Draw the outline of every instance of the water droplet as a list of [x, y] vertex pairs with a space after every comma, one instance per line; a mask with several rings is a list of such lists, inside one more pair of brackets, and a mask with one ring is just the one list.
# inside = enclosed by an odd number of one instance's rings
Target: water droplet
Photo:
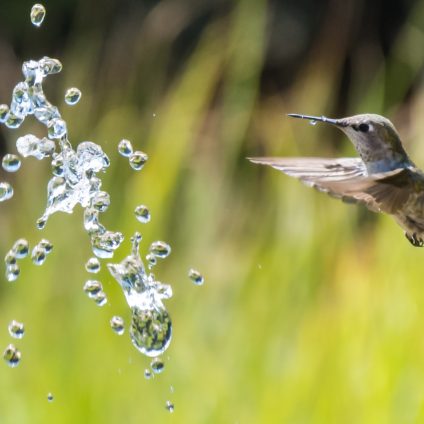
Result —
[[94, 273], [98, 273], [100, 270], [101, 266], [99, 260], [95, 257], [93, 257], [89, 259], [85, 265], [85, 268], [87, 272]]
[[24, 119], [15, 115], [15, 114], [10, 111], [7, 115], [6, 119], [5, 124], [8, 128], [13, 129], [19, 128], [19, 127], [22, 123]]
[[15, 320], [14, 320], [9, 323], [8, 329], [10, 336], [15, 338], [17, 339], [21, 339], [24, 335], [25, 330], [24, 328], [24, 324]]
[[149, 253], [149, 254], [146, 255], [146, 259], [148, 263], [149, 267], [149, 269], [152, 269], [157, 263], [157, 259], [155, 255]]
[[191, 280], [197, 285], [203, 285], [204, 281], [204, 277], [200, 274], [200, 272], [194, 269], [190, 269], [188, 272], [188, 275]]
[[152, 372], [148, 369], [145, 369], [144, 374], [145, 379], [147, 379], [147, 380], [152, 378], [153, 376]]
[[163, 372], [165, 366], [164, 363], [161, 358], [155, 358], [151, 361], [150, 366], [152, 370], [155, 374], [158, 374]]
[[167, 400], [166, 403], [166, 409], [171, 413], [173, 413], [175, 409], [175, 407], [173, 403], [171, 401]]
[[6, 272], [5, 274], [7, 281], [11, 282], [16, 281], [19, 276], [20, 272], [20, 268], [16, 262], [15, 264], [11, 264], [6, 266]]
[[96, 211], [101, 212], [105, 212], [110, 205], [110, 196], [107, 192], [103, 191], [99, 191], [92, 199], [91, 202], [91, 207], [95, 209]]
[[0, 123], [5, 123], [7, 119], [7, 117], [9, 110], [9, 106], [6, 104], [0, 104]]
[[67, 90], [65, 94], [65, 102], [69, 105], [74, 105], [78, 103], [81, 97], [81, 92], [78, 88], [72, 87]]
[[170, 316], [164, 307], [156, 304], [154, 309], [143, 309], [136, 307], [132, 307], [132, 320], [130, 330], [130, 336], [134, 345], [139, 351], [147, 356], [154, 357], [163, 353], [167, 348], [171, 340], [172, 330], [172, 326]]
[[38, 246], [44, 249], [46, 253], [47, 254], [51, 253], [51, 252], [53, 248], [53, 244], [49, 241], [46, 239], [42, 239], [38, 244]]
[[66, 122], [63, 120], [59, 118], [55, 118], [50, 121], [48, 125], [48, 134], [50, 138], [55, 139], [59, 139], [63, 137], [67, 134], [67, 129]]
[[122, 139], [119, 143], [118, 146], [118, 150], [119, 154], [125, 157], [130, 157], [133, 152], [133, 148], [131, 143], [130, 141], [126, 139]]
[[146, 153], [139, 151], [134, 151], [129, 157], [129, 161], [130, 165], [133, 169], [137, 171], [141, 170], [148, 159], [148, 155]]
[[173, 393], [174, 393], [175, 390], [173, 386], [171, 384], [170, 387], [170, 392]]
[[103, 289], [102, 285], [99, 281], [95, 280], [87, 280], [83, 288], [84, 292], [89, 296], [87, 297], [94, 299]]
[[93, 299], [98, 306], [104, 306], [107, 302], [107, 297], [105, 292], [101, 291], [100, 290], [93, 298]]
[[315, 126], [317, 123], [317, 121], [313, 119], [312, 119], [309, 121], [310, 125]]
[[0, 202], [8, 200], [12, 197], [13, 197], [13, 188], [9, 183], [5, 182], [0, 182]]
[[46, 257], [46, 251], [42, 246], [38, 245], [36, 245], [33, 249], [31, 254], [31, 258], [34, 265], [40, 266], [44, 264]]
[[43, 217], [45, 216], [42, 217], [38, 219], [37, 218], [36, 225], [39, 230], [40, 230], [44, 228], [45, 228], [47, 221], [47, 220], [47, 219]]
[[113, 257], [114, 252], [119, 246], [122, 242], [124, 238], [122, 233], [118, 232], [106, 231], [102, 233], [98, 232], [93, 233], [91, 239], [93, 253], [99, 258], [109, 258]]
[[40, 27], [45, 17], [46, 13], [46, 11], [43, 5], [39, 4], [34, 4], [32, 7], [30, 15], [31, 20], [32, 24], [38, 27]]
[[7, 154], [3, 157], [2, 162], [2, 166], [5, 171], [10, 172], [14, 172], [18, 171], [21, 165], [21, 162], [17, 155], [11, 154]]
[[151, 245], [149, 249], [149, 252], [153, 255], [159, 258], [166, 258], [171, 252], [171, 247], [166, 243], [162, 241], [156, 241], [151, 244]]
[[19, 259], [26, 258], [24, 257], [28, 256], [29, 250], [29, 244], [27, 240], [22, 238], [16, 241], [13, 246], [12, 249], [13, 254]]
[[20, 363], [21, 357], [21, 353], [13, 344], [9, 344], [6, 348], [3, 354], [3, 358], [10, 367], [15, 367]]
[[54, 398], [53, 394], [52, 393], [48, 393], [47, 398], [48, 402], [53, 402]]
[[32, 134], [28, 134], [18, 138], [16, 142], [16, 146], [18, 151], [21, 156], [25, 157], [32, 156], [39, 160], [52, 155], [55, 149], [55, 142], [45, 137], [41, 139]]
[[135, 215], [138, 221], [142, 223], [147, 223], [150, 221], [151, 217], [149, 209], [145, 206], [144, 205], [140, 205], [135, 208]]
[[110, 321], [110, 323], [111, 327], [116, 334], [121, 335], [124, 333], [124, 321], [122, 317], [118, 316], [113, 316]]
[[4, 261], [7, 267], [8, 266], [13, 265], [17, 263], [17, 257], [13, 250], [11, 250], [7, 252], [5, 256]]

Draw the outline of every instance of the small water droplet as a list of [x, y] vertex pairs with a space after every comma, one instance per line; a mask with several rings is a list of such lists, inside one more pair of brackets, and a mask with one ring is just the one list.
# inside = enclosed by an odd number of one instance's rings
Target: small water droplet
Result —
[[153, 255], [159, 258], [166, 258], [171, 252], [171, 246], [166, 243], [162, 241], [156, 241], [151, 244], [151, 245], [149, 249], [149, 252]]
[[7, 154], [3, 157], [2, 162], [2, 166], [5, 171], [10, 172], [14, 172], [18, 171], [21, 165], [21, 162], [17, 155], [11, 154]]
[[203, 285], [204, 281], [204, 278], [200, 272], [194, 269], [190, 269], [188, 272], [188, 275], [191, 280], [197, 285]]
[[171, 401], [167, 400], [166, 403], [166, 409], [171, 413], [173, 413], [175, 409], [175, 407], [173, 403]]
[[144, 374], [145, 379], [147, 379], [147, 380], [152, 378], [153, 376], [152, 372], [148, 369], [145, 369]]
[[152, 371], [156, 374], [162, 373], [164, 369], [165, 366], [164, 363], [161, 358], [154, 358], [151, 362], [150, 364]]
[[12, 320], [9, 324], [8, 329], [10, 336], [15, 338], [17, 339], [21, 339], [24, 335], [25, 330], [24, 328], [24, 324], [15, 320]]
[[9, 183], [5, 182], [0, 182], [0, 202], [8, 200], [12, 197], [13, 197], [13, 188]]
[[312, 119], [309, 121], [310, 125], [315, 126], [317, 123], [317, 121], [313, 119]]
[[116, 334], [121, 335], [124, 333], [124, 321], [122, 317], [118, 316], [113, 316], [110, 321], [110, 323], [111, 327]]
[[170, 385], [170, 392], [173, 393], [174, 393], [175, 390], [173, 385]]
[[85, 268], [87, 272], [93, 273], [97, 273], [99, 272], [101, 267], [100, 262], [96, 257], [93, 257], [89, 259], [85, 265]]
[[98, 306], [104, 306], [107, 302], [108, 300], [105, 292], [101, 291], [100, 290], [93, 298], [93, 299]]
[[42, 239], [38, 244], [38, 246], [44, 249], [46, 253], [47, 254], [51, 253], [51, 252], [53, 248], [53, 244], [49, 241], [46, 239]]
[[65, 94], [65, 102], [69, 105], [74, 105], [78, 103], [81, 97], [81, 92], [78, 88], [72, 87], [67, 90]]
[[32, 7], [30, 15], [31, 21], [34, 26], [40, 27], [45, 17], [46, 13], [46, 11], [43, 5], [39, 4], [34, 4]]
[[122, 139], [119, 143], [118, 146], [118, 150], [119, 154], [125, 157], [130, 157], [133, 152], [133, 148], [131, 143], [130, 141], [126, 139]]
[[44, 264], [46, 257], [46, 251], [42, 246], [38, 245], [36, 245], [33, 249], [31, 254], [31, 258], [34, 265], [40, 266]]
[[136, 217], [139, 222], [143, 223], [147, 223], [150, 221], [151, 217], [149, 209], [144, 205], [140, 205], [136, 207], [134, 212]]
[[21, 358], [21, 353], [13, 344], [9, 344], [6, 348], [3, 354], [3, 358], [9, 366], [13, 368], [17, 366], [20, 362]]
[[26, 258], [24, 257], [28, 256], [29, 250], [29, 244], [27, 240], [22, 238], [16, 241], [13, 246], [12, 249], [13, 254], [19, 259]]
[[7, 265], [5, 274], [7, 281], [11, 282], [16, 281], [19, 276], [20, 272], [20, 268], [16, 262], [15, 264], [13, 264]]
[[46, 226], [47, 220], [44, 216], [42, 217], [38, 219], [37, 219], [36, 223], [37, 229], [41, 230], [42, 229]]
[[87, 280], [83, 288], [84, 292], [88, 295], [89, 298], [95, 299], [95, 298], [103, 289], [102, 285], [99, 281], [95, 280]]
[[148, 155], [146, 153], [139, 151], [134, 151], [129, 157], [129, 163], [132, 168], [137, 171], [141, 170], [148, 159]]
[[47, 398], [48, 402], [53, 402], [54, 398], [53, 394], [52, 393], [48, 393]]
[[7, 252], [5, 256], [4, 261], [7, 267], [8, 266], [13, 265], [17, 263], [17, 257], [15, 253], [11, 250]]
[[146, 255], [146, 259], [148, 263], [149, 269], [152, 269], [157, 263], [157, 257], [150, 253]]

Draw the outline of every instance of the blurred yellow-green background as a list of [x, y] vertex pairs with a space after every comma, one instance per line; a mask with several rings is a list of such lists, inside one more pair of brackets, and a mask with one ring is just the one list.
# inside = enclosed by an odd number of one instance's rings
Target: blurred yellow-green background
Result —
[[[222, 0], [46, 0], [47, 16], [41, 28], [32, 27], [28, 15], [33, 2], [4, 0], [0, 15], [0, 103], [10, 103], [11, 90], [21, 78], [21, 61], [46, 55], [59, 58], [65, 66], [61, 74], [47, 78], [44, 90], [66, 118], [73, 145], [88, 139], [101, 145], [113, 163], [103, 178], [103, 186], [112, 195], [112, 205], [102, 219], [109, 229], [123, 231], [127, 239], [114, 257], [117, 262], [129, 252], [129, 238], [136, 229], [143, 233], [142, 252], [157, 238], [171, 243], [173, 254], [154, 269], [157, 278], [172, 285], [175, 297], [165, 302], [174, 323], [173, 341], [164, 356], [166, 370], [151, 381], [143, 377], [150, 362], [131, 345], [127, 330], [121, 338], [111, 331], [108, 320], [117, 313], [129, 323], [130, 314], [120, 288], [103, 267], [99, 277], [110, 300], [101, 309], [85, 296], [82, 287], [88, 277], [83, 265], [91, 255], [89, 240], [83, 229], [81, 207], [71, 215], [56, 213], [41, 233], [34, 227], [45, 206], [49, 162], [26, 159], [17, 175], [0, 174], [16, 189], [13, 199], [0, 205], [0, 256], [4, 255], [17, 238], [26, 236], [33, 245], [45, 236], [54, 244], [54, 251], [41, 268], [23, 260], [21, 277], [11, 284], [0, 274], [0, 349], [12, 342], [6, 327], [13, 318], [25, 322], [26, 336], [15, 344], [22, 350], [22, 363], [14, 370], [0, 363], [0, 423], [424, 423], [424, 250], [411, 247], [391, 217], [373, 215], [361, 207], [348, 206], [309, 189], [274, 170], [253, 165], [244, 158], [248, 155], [329, 156], [356, 155], [350, 143], [334, 129], [286, 118], [288, 111], [338, 117], [366, 112], [384, 114], [394, 122], [417, 165], [424, 166], [424, 1], [404, 1]], [[117, 152], [117, 142], [125, 137], [151, 157], [143, 170], [137, 174]], [[30, 119], [17, 132], [0, 127], [1, 154], [15, 151], [15, 138], [26, 133], [44, 134], [42, 127]], [[74, 85], [84, 93], [79, 104], [71, 108], [63, 103], [64, 91]], [[132, 211], [140, 203], [150, 206], [152, 221], [145, 226], [137, 222]], [[206, 282], [198, 288], [186, 277], [189, 267], [199, 268]], [[165, 409], [167, 399], [176, 405], [172, 414]], [[46, 401], [50, 391], [55, 401]]]

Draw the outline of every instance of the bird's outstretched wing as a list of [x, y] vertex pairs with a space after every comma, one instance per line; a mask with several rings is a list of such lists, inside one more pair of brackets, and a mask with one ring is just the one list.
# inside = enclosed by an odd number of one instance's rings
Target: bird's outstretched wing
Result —
[[409, 168], [399, 168], [387, 172], [368, 175], [363, 161], [359, 158], [341, 158], [337, 159], [315, 158], [268, 158], [249, 158], [251, 162], [270, 166], [300, 180], [306, 184], [330, 195], [348, 202], [361, 203], [365, 205], [372, 211], [394, 214], [408, 201], [410, 195], [414, 193], [417, 185], [410, 182], [417, 180], [422, 181], [422, 176]]

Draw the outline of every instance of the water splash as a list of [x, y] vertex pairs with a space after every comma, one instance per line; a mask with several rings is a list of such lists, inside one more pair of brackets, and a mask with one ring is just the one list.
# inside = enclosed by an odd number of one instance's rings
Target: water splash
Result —
[[172, 333], [172, 326], [171, 319], [161, 300], [168, 299], [172, 296], [172, 290], [169, 285], [157, 282], [153, 274], [147, 274], [139, 253], [139, 244], [141, 240], [141, 235], [136, 232], [132, 240], [132, 252], [118, 264], [109, 263], [107, 266], [112, 275], [120, 285], [123, 291], [129, 306], [132, 312], [132, 319], [130, 329], [130, 335], [133, 345], [142, 353], [151, 357], [155, 357], [163, 353], [170, 344]]

